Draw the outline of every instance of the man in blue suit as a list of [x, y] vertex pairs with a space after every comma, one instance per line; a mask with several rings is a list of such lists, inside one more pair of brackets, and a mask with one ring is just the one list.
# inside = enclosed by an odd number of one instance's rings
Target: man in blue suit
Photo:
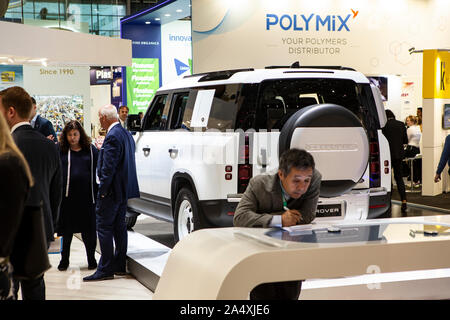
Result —
[[41, 133], [46, 137], [51, 140], [57, 143], [57, 136], [53, 127], [52, 123], [48, 120], [44, 118], [37, 114], [37, 110], [36, 101], [33, 97], [31, 97], [32, 103], [32, 108], [30, 118], [30, 123], [32, 127]]
[[[139, 197], [139, 189], [137, 179], [135, 163], [135, 143], [130, 133], [121, 126], [118, 120], [117, 111], [115, 105], [106, 105], [99, 109], [99, 118], [102, 128], [108, 131], [99, 153], [97, 171], [99, 186], [96, 207], [97, 230], [101, 251], [101, 256], [98, 266], [97, 271], [93, 274], [84, 278], [83, 281], [95, 281], [113, 279], [115, 274], [121, 275], [126, 273], [126, 258], [128, 239], [125, 218], [128, 198]], [[115, 251], [113, 246], [114, 239]]]

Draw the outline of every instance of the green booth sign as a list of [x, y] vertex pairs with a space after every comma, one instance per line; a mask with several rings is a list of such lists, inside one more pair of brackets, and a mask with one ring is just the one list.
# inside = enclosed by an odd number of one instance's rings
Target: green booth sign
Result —
[[160, 85], [159, 80], [159, 59], [155, 58], [136, 58], [132, 60], [132, 66], [126, 68], [127, 104], [130, 114], [136, 114], [142, 111], [145, 113], [151, 101]]

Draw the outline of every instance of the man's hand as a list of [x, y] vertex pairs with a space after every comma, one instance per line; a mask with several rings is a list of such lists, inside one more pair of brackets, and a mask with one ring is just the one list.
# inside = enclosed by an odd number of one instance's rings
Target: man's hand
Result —
[[441, 179], [441, 175], [440, 174], [436, 174], [434, 178], [434, 182], [436, 183], [440, 181]]
[[285, 227], [293, 226], [297, 224], [301, 219], [302, 221], [302, 217], [299, 211], [295, 210], [287, 210], [281, 215], [282, 221], [282, 226]]
[[47, 139], [51, 140], [52, 141], [53, 141], [53, 137], [54, 138], [52, 134], [51, 133], [48, 137], [47, 135]]

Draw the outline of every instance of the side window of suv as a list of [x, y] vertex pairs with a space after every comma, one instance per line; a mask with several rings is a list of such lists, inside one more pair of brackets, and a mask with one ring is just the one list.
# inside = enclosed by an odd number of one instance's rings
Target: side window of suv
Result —
[[187, 103], [188, 102], [189, 94], [188, 92], [185, 92], [181, 93], [174, 93], [173, 97], [172, 98], [173, 104], [171, 114], [170, 127], [168, 128], [172, 129], [176, 129], [183, 128], [188, 130], [190, 129], [187, 124], [183, 121], [184, 116]]
[[[239, 99], [239, 84], [230, 84], [226, 85], [206, 86], [191, 91], [189, 98], [186, 95], [186, 102], [183, 106], [185, 110], [182, 121], [181, 127], [191, 129], [190, 124], [194, 111], [195, 101], [197, 97], [197, 93], [203, 90], [215, 90], [208, 118], [207, 126], [202, 128], [203, 131], [210, 129], [217, 129], [221, 131], [225, 131], [228, 129], [234, 129], [237, 115], [242, 103]], [[176, 114], [175, 107], [173, 114]]]
[[212, 103], [211, 109], [207, 126], [207, 130], [213, 128], [221, 131], [225, 131], [228, 129], [233, 129], [234, 127], [238, 107], [237, 100], [238, 89], [239, 85], [235, 84], [230, 84], [226, 85], [218, 85], [207, 89], [215, 89], [214, 97]]
[[144, 124], [143, 130], [159, 130], [163, 128], [165, 124], [166, 120], [163, 116], [164, 109], [167, 99], [167, 95], [161, 95], [155, 97], [152, 105], [148, 112], [148, 115]]

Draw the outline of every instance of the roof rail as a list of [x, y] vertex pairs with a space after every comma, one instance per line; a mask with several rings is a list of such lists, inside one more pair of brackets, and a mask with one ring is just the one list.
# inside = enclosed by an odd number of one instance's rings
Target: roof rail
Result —
[[340, 70], [357, 71], [354, 69], [349, 67], [339, 66], [301, 66], [300, 68], [320, 69], [327, 69]]
[[221, 80], [229, 79], [233, 74], [240, 72], [250, 71], [254, 71], [254, 69], [252, 68], [249, 68], [245, 69], [240, 69], [226, 70], [210, 72], [196, 74], [184, 76], [183, 78], [187, 78], [201, 76], [203, 77], [198, 80], [200, 82], [208, 81]]
[[266, 66], [265, 69], [269, 69], [286, 68], [294, 68], [307, 69], [305, 68], [314, 69], [324, 69], [343, 70], [356, 71], [355, 69], [347, 67], [339, 66], [300, 66], [299, 61], [295, 62], [292, 65], [288, 66]]

